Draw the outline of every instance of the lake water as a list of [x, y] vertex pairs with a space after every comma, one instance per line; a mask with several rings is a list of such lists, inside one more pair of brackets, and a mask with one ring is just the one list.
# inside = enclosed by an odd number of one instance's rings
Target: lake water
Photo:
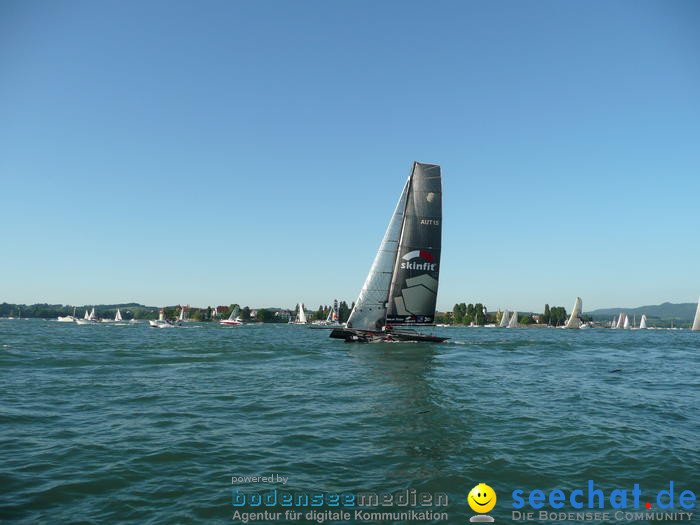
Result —
[[[444, 328], [433, 331], [453, 338], [444, 344], [349, 344], [328, 338], [328, 332], [300, 326], [258, 325], [235, 327], [191, 323], [182, 328], [154, 329], [145, 324], [81, 326], [41, 320], [4, 320], [0, 322], [0, 520], [57, 523], [172, 523], [231, 522], [236, 507], [232, 505], [233, 488], [247, 495], [277, 490], [295, 493], [391, 493], [408, 490], [448, 495], [447, 523], [467, 523], [473, 513], [467, 504], [467, 492], [480, 481], [491, 485], [498, 495], [497, 506], [489, 513], [498, 523], [511, 522], [512, 490], [534, 491], [586, 489], [589, 479], [608, 494], [615, 488], [631, 491], [635, 482], [642, 488], [642, 503], [649, 501], [673, 479], [677, 494], [686, 488], [700, 493], [700, 334], [683, 331], [641, 331], [468, 328]], [[287, 483], [232, 482], [232, 476], [270, 476], [288, 477]]]

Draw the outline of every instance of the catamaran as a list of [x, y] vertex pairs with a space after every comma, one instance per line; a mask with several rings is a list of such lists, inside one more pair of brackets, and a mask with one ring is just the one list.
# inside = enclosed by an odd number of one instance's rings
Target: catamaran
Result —
[[513, 312], [513, 313], [507, 326], [507, 328], [515, 328], [519, 327], [518, 317], [518, 313], [517, 311]]
[[306, 325], [308, 321], [304, 310], [304, 306], [303, 303], [299, 303], [297, 313], [296, 319], [292, 321], [289, 321], [288, 325], [289, 324]]
[[577, 297], [572, 311], [570, 316], [565, 324], [562, 328], [567, 329], [580, 329], [583, 323], [580, 318], [582, 307], [582, 301], [580, 297]]
[[345, 328], [336, 328], [330, 333], [331, 338], [343, 339], [348, 342], [381, 342], [404, 341], [441, 342], [448, 338], [423, 334], [413, 330], [394, 328], [398, 326], [434, 326], [438, 287], [441, 245], [442, 208], [441, 166], [414, 162], [411, 172], [401, 194], [378, 251]]
[[693, 331], [700, 331], [700, 299], [699, 299], [693, 323], [691, 329]]
[[242, 325], [243, 323], [239, 315], [240, 313], [240, 309], [238, 305], [236, 305], [231, 312], [228, 318], [223, 320], [219, 320], [219, 324], [224, 325], [236, 326], [237, 325]]

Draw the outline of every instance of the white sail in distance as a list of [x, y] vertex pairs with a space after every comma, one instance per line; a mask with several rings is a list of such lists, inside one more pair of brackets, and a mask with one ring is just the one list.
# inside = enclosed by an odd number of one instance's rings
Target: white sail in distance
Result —
[[120, 312], [120, 310], [118, 307], [115, 317], [114, 321], [123, 321], [122, 316]]
[[700, 331], [700, 300], [699, 298], [698, 304], [695, 315], [693, 324], [691, 328], [692, 331]]
[[509, 322], [507, 327], [510, 328], [515, 328], [519, 326], [518, 319], [518, 313], [516, 310], [512, 315]]
[[303, 324], [307, 323], [307, 319], [305, 314], [304, 309], [303, 303], [299, 303], [298, 320], [299, 323], [303, 323]]
[[641, 319], [639, 329], [647, 329], [647, 316], [644, 314], [643, 314]]
[[87, 308], [84, 313], [84, 317], [83, 318], [87, 320], [88, 318], [89, 320], [89, 314]]
[[582, 306], [582, 301], [580, 297], [577, 297], [571, 314], [564, 327], [568, 329], [576, 329], [580, 328], [580, 317]]
[[630, 324], [628, 316], [625, 315], [624, 323], [623, 328], [626, 329], [630, 329]]
[[506, 308], [503, 313], [499, 325], [499, 327], [507, 327], [510, 318], [509, 316], [509, 312]]
[[233, 321], [234, 320], [239, 316], [240, 310], [239, 306], [237, 304], [232, 310], [228, 318], [229, 321]]
[[97, 318], [96, 317], [95, 308], [93, 307], [90, 313], [89, 318], [89, 319], [93, 320]]
[[623, 312], [621, 312], [618, 318], [618, 320], [616, 326], [617, 329], [622, 329], [626, 320], [626, 314]]

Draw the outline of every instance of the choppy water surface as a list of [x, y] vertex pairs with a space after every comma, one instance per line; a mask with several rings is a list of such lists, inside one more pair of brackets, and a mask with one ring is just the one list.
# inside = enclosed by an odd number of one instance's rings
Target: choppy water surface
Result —
[[193, 323], [178, 329], [152, 329], [144, 324], [83, 326], [38, 320], [0, 321], [0, 518], [32, 522], [232, 522], [232, 476], [278, 474], [290, 477], [287, 485], [240, 483], [236, 489], [262, 492], [275, 487], [289, 491], [390, 492], [405, 489], [448, 493], [450, 523], [466, 523], [471, 514], [465, 495], [478, 481], [488, 482], [496, 491], [500, 502], [490, 514], [499, 522], [510, 521], [511, 491], [584, 488], [590, 478], [602, 489], [630, 489], [637, 481], [646, 493], [668, 488], [668, 480], [700, 493], [699, 334], [683, 331], [640, 331], [525, 329], [435, 329], [453, 338], [451, 343], [354, 345], [328, 339], [328, 332], [287, 325], [226, 327]]

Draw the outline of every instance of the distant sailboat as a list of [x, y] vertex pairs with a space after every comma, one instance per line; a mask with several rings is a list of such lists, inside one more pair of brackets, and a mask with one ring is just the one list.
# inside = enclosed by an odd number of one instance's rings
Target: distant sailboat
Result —
[[515, 328], [519, 327], [518, 317], [518, 313], [516, 310], [512, 315], [509, 322], [507, 327], [510, 328]]
[[623, 328], [624, 329], [629, 329], [631, 328], [628, 316], [625, 315], [624, 323]]
[[83, 319], [75, 319], [75, 322], [80, 325], [95, 324], [100, 322], [96, 315], [94, 306], [89, 314], [86, 308], [85, 313]]
[[612, 329], [616, 329], [617, 325], [617, 320], [616, 316], [613, 316], [613, 320], [611, 321], [610, 328]]
[[114, 320], [116, 322], [123, 321], [121, 313], [119, 308], [118, 307]]
[[628, 323], [625, 312], [621, 312], [618, 318], [615, 328], [620, 329], [624, 328], [624, 323], [626, 322]]
[[639, 329], [647, 329], [647, 316], [644, 314], [643, 314], [641, 319]]
[[406, 326], [433, 326], [435, 319], [435, 309], [438, 289], [442, 223], [442, 187], [440, 166], [415, 162], [392, 216], [379, 249], [348, 320], [346, 328], [335, 328], [329, 336], [350, 342], [411, 341], [441, 342], [447, 339], [395, 327]]
[[168, 328], [176, 326], [173, 322], [165, 318], [165, 311], [162, 307], [159, 312], [159, 316], [158, 320], [149, 320], [149, 324], [151, 327], [162, 328]]
[[581, 324], [580, 316], [582, 308], [582, 301], [580, 297], [577, 297], [571, 314], [563, 328], [568, 329], [580, 329], [582, 322]]
[[338, 300], [334, 299], [333, 305], [326, 319], [326, 324], [339, 324], [339, 311]]
[[692, 331], [700, 331], [700, 298], [699, 300], [694, 319], [694, 321], [691, 328]]
[[304, 310], [304, 306], [303, 303], [299, 303], [298, 306], [296, 318], [294, 321], [290, 321], [289, 324], [292, 324], [303, 325], [307, 324], [307, 318]]
[[317, 326], [327, 327], [331, 327], [342, 326], [339, 320], [339, 309], [338, 300], [334, 298], [333, 304], [325, 320], [317, 320], [312, 323]]
[[224, 320], [220, 320], [218, 324], [225, 325], [234, 326], [238, 325], [242, 325], [243, 323], [239, 316], [240, 312], [240, 308], [237, 304], [232, 310], [228, 318]]
[[77, 319], [75, 315], [76, 313], [76, 307], [74, 307], [73, 313], [72, 315], [64, 316], [58, 316], [57, 320], [59, 321], [57, 322], [73, 322]]
[[510, 315], [509, 310], [505, 309], [502, 315], [500, 322], [498, 326], [501, 327], [507, 327], [510, 319]]

